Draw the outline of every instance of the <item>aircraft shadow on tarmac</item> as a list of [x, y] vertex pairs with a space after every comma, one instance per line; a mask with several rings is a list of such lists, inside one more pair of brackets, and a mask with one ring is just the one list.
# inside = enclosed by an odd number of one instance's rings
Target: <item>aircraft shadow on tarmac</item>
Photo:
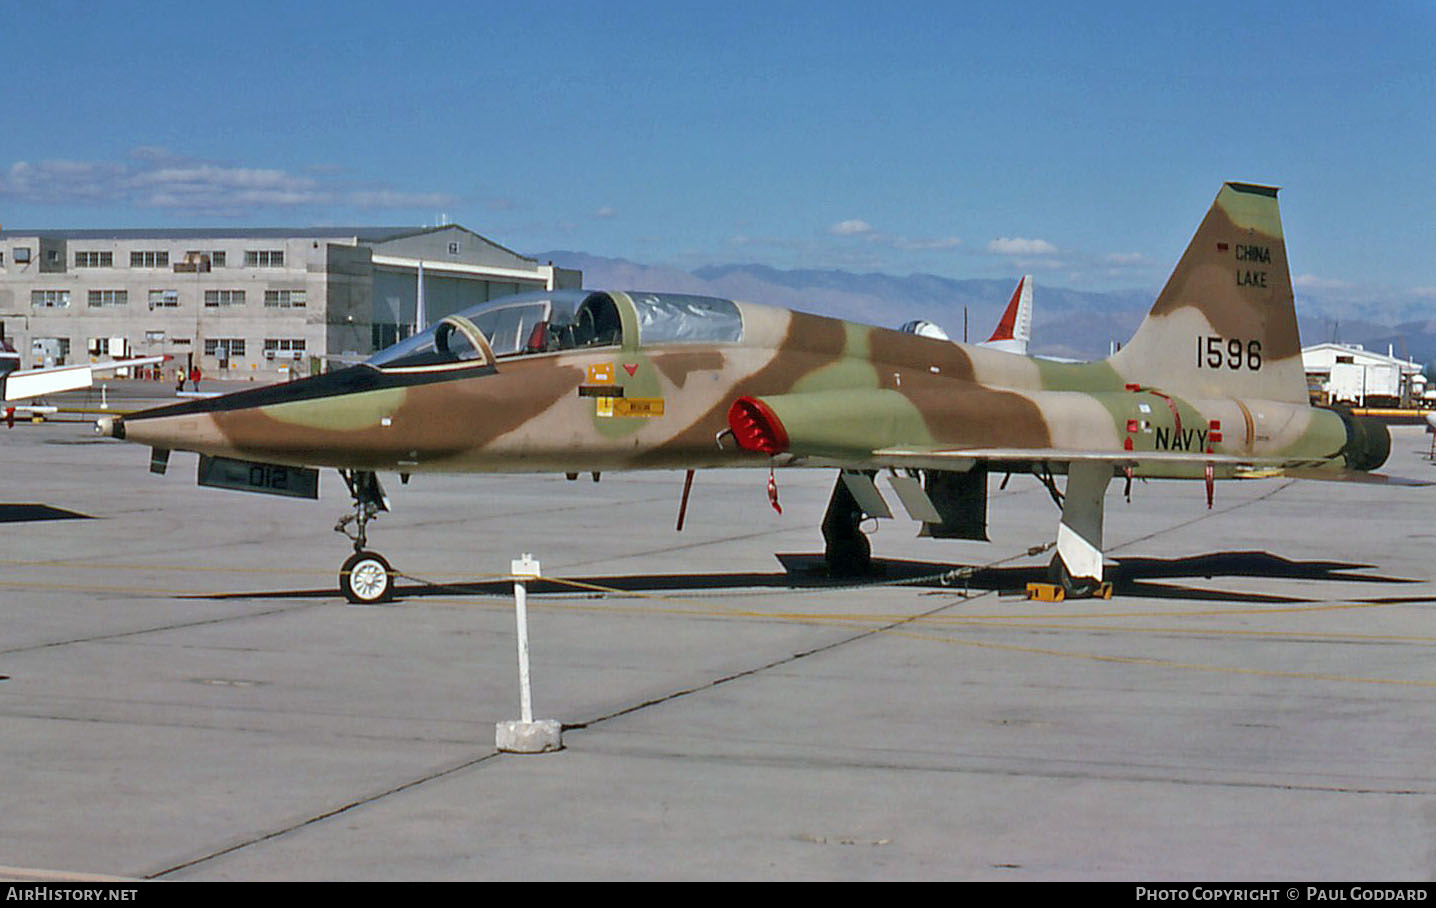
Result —
[[[633, 574], [571, 577], [560, 580], [543, 578], [527, 583], [529, 595], [571, 594], [600, 596], [609, 591], [620, 593], [664, 593], [776, 589], [843, 589], [872, 584], [900, 584], [921, 589], [948, 590], [955, 594], [989, 592], [1014, 595], [1024, 591], [1028, 582], [1047, 580], [1047, 566], [977, 567], [945, 563], [873, 558], [873, 573], [857, 578], [829, 577], [820, 554], [778, 554], [784, 571], [683, 574]], [[1158, 581], [1251, 577], [1329, 582], [1413, 583], [1417, 580], [1356, 571], [1373, 565], [1331, 561], [1295, 561], [1265, 552], [1217, 552], [1175, 559], [1131, 557], [1113, 559], [1118, 566], [1110, 571], [1116, 595], [1175, 600], [1293, 603], [1319, 601], [1299, 596], [1212, 589]], [[460, 596], [512, 597], [513, 588], [509, 579], [462, 582], [429, 583], [411, 582], [396, 584], [395, 596], [397, 600]], [[191, 595], [183, 598], [229, 599], [324, 598], [336, 596], [334, 589]], [[1436, 597], [1415, 597], [1410, 601], [1436, 601]]]
[[31, 503], [0, 503], [0, 523], [9, 523], [74, 519], [94, 519], [88, 515], [43, 504]]

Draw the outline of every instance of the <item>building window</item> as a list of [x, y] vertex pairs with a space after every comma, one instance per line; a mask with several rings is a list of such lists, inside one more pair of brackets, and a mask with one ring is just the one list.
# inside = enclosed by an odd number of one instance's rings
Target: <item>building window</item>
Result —
[[161, 268], [169, 266], [169, 251], [131, 251], [130, 256], [130, 268]]
[[127, 305], [127, 290], [90, 290], [88, 293], [87, 306], [91, 308], [119, 307]]
[[105, 251], [76, 251], [75, 256], [75, 268], [86, 268], [113, 267], [113, 253]]
[[290, 358], [282, 354], [304, 353], [306, 349], [306, 341], [302, 338], [268, 338], [264, 340], [265, 357], [272, 359], [278, 354], [283, 358]]
[[206, 290], [204, 303], [205, 307], [222, 307], [243, 306], [245, 302], [245, 290]]
[[149, 300], [148, 304], [150, 309], [161, 308], [175, 308], [179, 307], [178, 291], [173, 289], [165, 290], [157, 290], [153, 289], [149, 291]]
[[14, 247], [12, 251], [13, 260], [18, 264], [28, 264], [31, 260], [31, 249], [28, 247]]
[[284, 267], [284, 250], [248, 250], [245, 254], [247, 267]]
[[266, 290], [264, 305], [268, 307], [291, 308], [305, 308], [307, 299], [307, 291], [301, 290]]
[[204, 341], [204, 356], [217, 356], [222, 359], [228, 359], [245, 355], [245, 340], [240, 338], [209, 338]]
[[212, 268], [226, 267], [226, 258], [224, 250], [186, 250], [184, 258], [187, 271], [208, 271]]
[[449, 254], [454, 255], [459, 254], [459, 242], [448, 242], [448, 250]]
[[68, 308], [70, 304], [70, 290], [32, 290], [31, 295], [31, 301], [32, 307], [41, 308]]
[[145, 332], [145, 339], [147, 343], [156, 343], [165, 341], [166, 332], [162, 330], [149, 330]]

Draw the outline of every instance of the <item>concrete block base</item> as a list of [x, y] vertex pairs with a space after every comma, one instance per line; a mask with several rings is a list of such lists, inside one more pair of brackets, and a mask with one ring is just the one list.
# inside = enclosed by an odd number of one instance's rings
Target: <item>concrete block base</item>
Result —
[[531, 722], [513, 720], [496, 723], [495, 744], [500, 751], [518, 753], [542, 753], [562, 749], [561, 724], [556, 720], [538, 720]]

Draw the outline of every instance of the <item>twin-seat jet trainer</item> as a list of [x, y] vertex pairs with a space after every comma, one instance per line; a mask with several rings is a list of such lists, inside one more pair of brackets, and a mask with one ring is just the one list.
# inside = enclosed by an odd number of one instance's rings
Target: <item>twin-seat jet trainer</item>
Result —
[[[353, 367], [287, 384], [172, 405], [101, 421], [101, 432], [153, 447], [152, 469], [161, 472], [171, 450], [199, 452], [201, 484], [317, 498], [317, 467], [337, 467], [352, 493], [354, 511], [340, 523], [356, 550], [340, 570], [340, 588], [351, 601], [380, 601], [392, 595], [391, 566], [367, 547], [366, 525], [386, 504], [377, 472], [580, 472], [647, 469], [826, 467], [840, 471], [822, 526], [831, 571], [861, 575], [871, 559], [861, 520], [891, 514], [874, 481], [882, 473], [911, 516], [933, 537], [986, 540], [988, 471], [1032, 472], [1062, 501], [1052, 575], [1071, 595], [1089, 594], [1101, 584], [1104, 493], [1116, 476], [1206, 481], [1209, 500], [1214, 480], [1282, 475], [1336, 479], [1360, 477], [1386, 460], [1391, 440], [1384, 426], [1309, 405], [1276, 189], [1229, 182], [1222, 189], [1154, 306], [1130, 343], [1103, 362], [1063, 363], [798, 312], [714, 298], [662, 293], [572, 291], [518, 295], [470, 307]], [[1068, 476], [1060, 497], [1053, 476]]]

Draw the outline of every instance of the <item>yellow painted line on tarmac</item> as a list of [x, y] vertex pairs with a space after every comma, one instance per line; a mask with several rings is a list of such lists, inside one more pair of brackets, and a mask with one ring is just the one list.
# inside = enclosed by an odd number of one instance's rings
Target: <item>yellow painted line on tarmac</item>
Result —
[[[1172, 670], [1344, 683], [1436, 688], [1436, 679], [1377, 678], [1318, 672], [1301, 672], [1184, 662], [1147, 657], [1110, 655], [1098, 653], [974, 640], [912, 630], [926, 623], [928, 619], [898, 615], [868, 616], [813, 615], [798, 613], [778, 613], [731, 609], [722, 610], [683, 608], [654, 609], [647, 606], [586, 603], [530, 599], [530, 606], [552, 610], [634, 614], [667, 614], [688, 617], [718, 617], [789, 621], [794, 623], [844, 625], [877, 633], [917, 640], [1006, 652], [1108, 663], [1145, 666]], [[1436, 642], [1434, 638], [1372, 635], [1313, 634], [1304, 636], [1361, 642], [1372, 640], [1406, 640], [1425, 643]], [[1238, 630], [1200, 630], [1177, 628], [1176, 633], [1218, 635], [1226, 634], [1243, 635], [1249, 632]], [[1157, 629], [1114, 628], [1118, 631], [1157, 633]], [[494, 600], [492, 608], [505, 609], [510, 606], [504, 600]], [[1037, 627], [1030, 624], [1008, 626], [1015, 631]], [[455, 600], [451, 604], [473, 606], [472, 600]], [[1091, 630], [1090, 626], [1078, 625], [1071, 628], [1060, 627], [1056, 629]], [[886, 626], [901, 621], [901, 627]]]
[[1071, 612], [1067, 611], [1024, 614], [1002, 613], [972, 615], [968, 614], [956, 614], [947, 616], [945, 620], [957, 621], [974, 620], [1041, 620], [1059, 617], [1066, 619], [1100, 619], [1174, 617], [1220, 617], [1332, 611], [1373, 608], [1414, 604], [1407, 602], [1364, 602], [1342, 601], [1338, 602], [1308, 603], [1291, 605], [1245, 606], [1238, 608], [1209, 608], [1197, 610], [1176, 609], [1087, 612]]
[[[1150, 657], [1115, 655], [967, 639], [913, 630], [918, 627], [1023, 630], [1061, 630], [1087, 632], [1267, 638], [1279, 636], [1338, 641], [1434, 643], [1436, 638], [1416, 635], [1388, 635], [1186, 627], [1136, 627], [1052, 621], [1053, 617], [1074, 618], [1212, 617], [1217, 616], [1291, 614], [1377, 608], [1405, 603], [1344, 603], [1256, 608], [1121, 613], [1108, 611], [1075, 615], [933, 615], [776, 612], [744, 608], [716, 607], [709, 601], [619, 590], [576, 581], [560, 581], [573, 587], [645, 601], [632, 605], [533, 598], [531, 606], [557, 611], [728, 618], [845, 627], [929, 642], [1014, 653], [1173, 670], [1342, 683], [1436, 688], [1436, 679], [1375, 678], [1331, 673], [1287, 671], [1175, 661]], [[195, 595], [195, 590], [136, 588], [98, 585], [12, 582], [0, 581], [0, 588], [44, 589], [71, 592], [96, 592], [158, 596]], [[164, 570], [187, 572], [314, 573], [280, 569], [243, 569], [188, 566], [84, 565], [88, 567]], [[476, 605], [472, 598], [453, 599], [425, 597], [426, 604]], [[0, 561], [9, 565], [75, 567], [65, 563]], [[508, 609], [507, 600], [495, 597], [491, 608]], [[507, 575], [487, 575], [489, 581], [507, 579]]]
[[87, 872], [17, 867], [0, 865], [0, 881], [13, 882], [29, 882], [48, 883], [71, 882], [149, 882], [143, 878], [131, 877]]
[[1373, 634], [1287, 630], [1262, 630], [1192, 627], [1131, 627], [1127, 626], [1048, 623], [1026, 623], [1019, 625], [1005, 625], [999, 622], [955, 622], [923, 619], [913, 623], [930, 625], [959, 627], [1056, 630], [1087, 632], [1142, 634], [1148, 635], [1221, 636], [1263, 638], [1299, 638], [1330, 641], [1371, 642], [1398, 642], [1436, 644], [1436, 636], [1421, 635]]
[[167, 597], [205, 595], [207, 591], [191, 589], [166, 589], [85, 584], [66, 584], [37, 582], [33, 583], [18, 581], [0, 581], [0, 589], [65, 592], [98, 593], [111, 593], [141, 596], [162, 596]]
[[892, 630], [887, 633], [939, 643], [953, 645], [1079, 660], [1155, 667], [1179, 670], [1264, 677], [1349, 683], [1436, 688], [1436, 680], [1422, 679], [1373, 678], [1317, 672], [1299, 672], [1180, 662], [1146, 657], [1122, 656], [960, 639], [900, 630]]
[[309, 568], [222, 566], [163, 564], [151, 564], [135, 562], [114, 563], [108, 562], [88, 562], [52, 559], [42, 560], [0, 560], [0, 567], [20, 569], [44, 569], [171, 572], [180, 573], [232, 573], [245, 574], [327, 576], [332, 572]]

